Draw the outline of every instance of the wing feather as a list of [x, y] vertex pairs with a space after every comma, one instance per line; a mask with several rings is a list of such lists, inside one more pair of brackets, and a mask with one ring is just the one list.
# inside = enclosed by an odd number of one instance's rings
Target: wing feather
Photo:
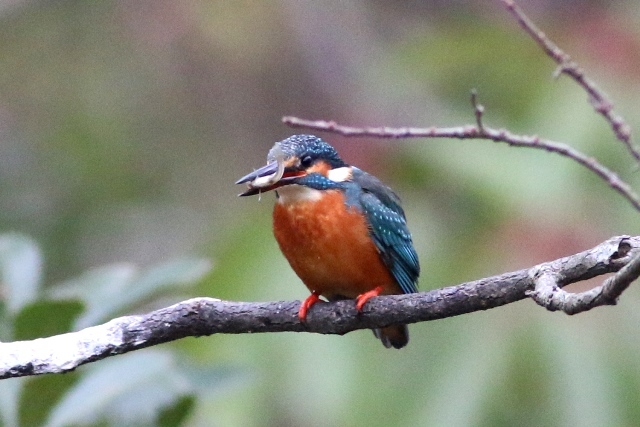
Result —
[[358, 185], [351, 191], [347, 191], [347, 202], [359, 206], [362, 210], [368, 222], [371, 235], [385, 263], [405, 294], [417, 292], [417, 282], [420, 271], [418, 256], [413, 246], [411, 235], [408, 229], [404, 212], [400, 205], [400, 200], [394, 192], [373, 176], [354, 167], [352, 182]]

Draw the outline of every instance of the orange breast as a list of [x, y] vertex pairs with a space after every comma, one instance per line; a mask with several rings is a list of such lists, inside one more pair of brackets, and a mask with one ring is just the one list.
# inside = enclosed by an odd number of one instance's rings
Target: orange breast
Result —
[[285, 204], [277, 202], [274, 209], [274, 234], [283, 253], [296, 273], [311, 291], [315, 291], [330, 299], [339, 295], [352, 298], [381, 285], [385, 294], [403, 293], [384, 264], [369, 234], [366, 221], [362, 214], [354, 208], [347, 209], [344, 200], [344, 195], [338, 190], [323, 191], [323, 196], [317, 200], [299, 200], [294, 203]]

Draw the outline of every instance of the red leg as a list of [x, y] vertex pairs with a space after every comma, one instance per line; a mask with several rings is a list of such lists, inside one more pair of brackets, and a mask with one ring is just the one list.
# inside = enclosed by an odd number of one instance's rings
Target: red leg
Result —
[[361, 312], [366, 302], [371, 298], [377, 296], [379, 296], [383, 290], [383, 286], [379, 286], [369, 291], [359, 295], [356, 299], [356, 308], [358, 312]]
[[301, 322], [306, 322], [307, 313], [310, 308], [320, 300], [318, 291], [313, 291], [311, 295], [305, 299], [302, 303], [298, 313], [298, 316]]

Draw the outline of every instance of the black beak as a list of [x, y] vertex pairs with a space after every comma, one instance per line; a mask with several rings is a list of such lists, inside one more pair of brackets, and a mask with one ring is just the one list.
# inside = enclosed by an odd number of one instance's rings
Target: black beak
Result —
[[[275, 174], [278, 169], [278, 162], [272, 162], [244, 176], [237, 181], [236, 184], [240, 184], [254, 181], [257, 178], [263, 177]], [[261, 187], [256, 187], [249, 185], [249, 188], [244, 192], [238, 195], [241, 196], [249, 196], [273, 190], [281, 186], [292, 183], [298, 176], [287, 176], [285, 171], [285, 175], [278, 181], [269, 186]]]
[[236, 184], [240, 184], [255, 180], [256, 178], [261, 177], [267, 176], [276, 173], [278, 166], [277, 162], [272, 162], [244, 176], [234, 183]]

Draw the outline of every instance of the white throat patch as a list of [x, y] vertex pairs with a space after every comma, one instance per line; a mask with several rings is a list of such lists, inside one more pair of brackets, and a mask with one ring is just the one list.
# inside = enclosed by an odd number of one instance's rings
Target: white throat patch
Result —
[[278, 188], [277, 191], [279, 196], [277, 202], [281, 204], [291, 204], [306, 201], [317, 201], [321, 199], [322, 195], [321, 191], [304, 186], [295, 184], [291, 184]]

